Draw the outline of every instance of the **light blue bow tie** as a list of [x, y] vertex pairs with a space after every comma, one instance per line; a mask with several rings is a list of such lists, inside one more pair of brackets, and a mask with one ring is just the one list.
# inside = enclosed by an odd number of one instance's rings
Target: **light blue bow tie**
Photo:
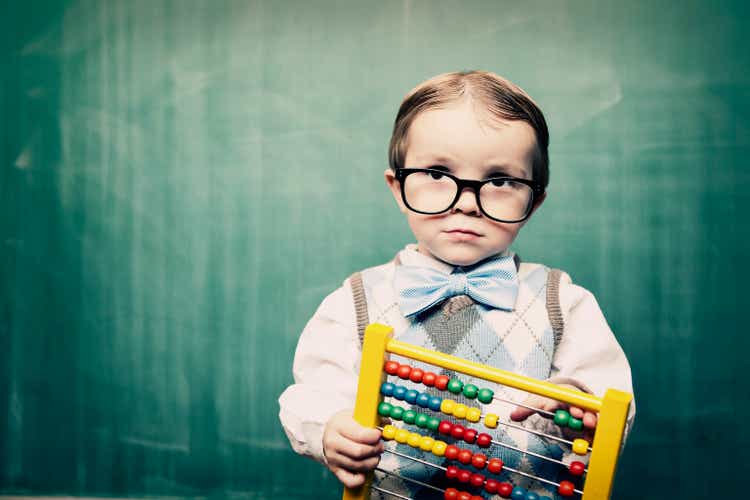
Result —
[[407, 317], [418, 314], [451, 297], [466, 294], [476, 301], [491, 307], [511, 311], [514, 307], [518, 291], [518, 280], [516, 266], [512, 256], [505, 256], [488, 261], [467, 271], [456, 268], [452, 274], [446, 274], [436, 269], [425, 267], [402, 265], [396, 267], [394, 283], [399, 299], [399, 306], [403, 314]]

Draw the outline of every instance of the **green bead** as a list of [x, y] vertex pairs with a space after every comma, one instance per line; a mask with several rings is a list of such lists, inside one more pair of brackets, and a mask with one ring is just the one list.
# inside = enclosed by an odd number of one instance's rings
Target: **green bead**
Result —
[[554, 423], [560, 426], [566, 426], [571, 418], [569, 413], [565, 410], [560, 409], [555, 412], [554, 419]]
[[389, 417], [391, 412], [394, 406], [387, 402], [381, 402], [378, 406], [377, 410], [379, 415], [387, 417]]
[[478, 399], [481, 403], [488, 404], [492, 402], [494, 397], [494, 393], [492, 390], [485, 388], [479, 390], [478, 395]]
[[454, 378], [449, 381], [447, 388], [451, 393], [457, 394], [461, 393], [461, 392], [463, 388], [463, 382], [457, 379]]
[[427, 424], [427, 428], [432, 431], [436, 431], [439, 427], [440, 423], [440, 419], [439, 419], [435, 417], [429, 417]]
[[463, 395], [468, 398], [473, 399], [477, 397], [478, 393], [478, 389], [475, 385], [471, 384], [466, 384], [463, 388]]
[[583, 426], [583, 424], [582, 420], [575, 418], [571, 416], [567, 424], [570, 429], [575, 430], [582, 430]]
[[403, 413], [403, 421], [408, 424], [414, 424], [418, 413], [413, 410], [408, 410]]
[[394, 406], [391, 410], [390, 415], [390, 417], [396, 420], [400, 420], [402, 419], [404, 414], [404, 410], [402, 407], [398, 406]]
[[427, 427], [428, 421], [429, 421], [429, 417], [425, 414], [419, 413], [416, 417], [414, 422], [418, 427], [423, 428]]

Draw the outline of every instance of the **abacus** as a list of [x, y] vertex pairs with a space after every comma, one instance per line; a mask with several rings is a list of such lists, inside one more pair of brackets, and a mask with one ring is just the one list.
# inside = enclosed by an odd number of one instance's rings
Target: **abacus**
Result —
[[[363, 426], [381, 429], [384, 441], [392, 440], [423, 452], [471, 466], [476, 470], [491, 473], [486, 475], [452, 465], [444, 466], [389, 450], [389, 452], [442, 470], [447, 478], [457, 481], [457, 486], [468, 486], [515, 500], [544, 500], [548, 498], [487, 476], [505, 471], [553, 485], [562, 497], [578, 497], [584, 500], [609, 499], [632, 394], [608, 388], [603, 398], [582, 392], [405, 343], [392, 338], [393, 328], [379, 324], [371, 324], [366, 328], [354, 414], [354, 419]], [[567, 465], [558, 460], [582, 485], [580, 490], [571, 480], [556, 482], [507, 467], [501, 460], [448, 443], [438, 438], [390, 425], [379, 427], [380, 417], [386, 417], [471, 444], [484, 449], [494, 446], [508, 446], [472, 428], [441, 419], [434, 415], [443, 414], [475, 423], [482, 420], [489, 429], [500, 425], [516, 425], [509, 422], [499, 422], [497, 414], [482, 414], [481, 410], [452, 400], [405, 388], [387, 381], [387, 375], [395, 376], [487, 404], [494, 399], [494, 391], [460, 381], [389, 360], [390, 353], [498, 384], [556, 400], [598, 413], [595, 442], [591, 444], [580, 438], [572, 441], [521, 427], [516, 428], [566, 443], [576, 455], [589, 456], [588, 465], [576, 460]], [[373, 489], [391, 497], [411, 500], [406, 496], [371, 485], [374, 477], [370, 472], [363, 486], [355, 489], [344, 488], [343, 500], [365, 500]], [[451, 487], [443, 489], [405, 477], [400, 478], [438, 491], [445, 500], [482, 500], [483, 496]], [[555, 424], [580, 430], [583, 423], [562, 409], [553, 414]], [[383, 396], [390, 396], [430, 411], [422, 413], [385, 402]], [[380, 473], [396, 474], [377, 467]]]

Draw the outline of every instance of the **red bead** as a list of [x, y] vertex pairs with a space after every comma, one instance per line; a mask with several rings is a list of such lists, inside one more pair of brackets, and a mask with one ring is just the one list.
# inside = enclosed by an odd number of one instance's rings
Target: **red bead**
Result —
[[470, 471], [463, 469], [459, 469], [457, 477], [458, 481], [462, 483], [468, 483], [471, 478], [472, 474]]
[[463, 438], [465, 442], [470, 443], [468, 444], [473, 444], [477, 437], [478, 432], [474, 429], [469, 428], [465, 430]]
[[422, 377], [422, 383], [427, 386], [434, 386], [437, 375], [435, 373], [431, 372], [425, 372]]
[[487, 460], [487, 456], [481, 453], [477, 453], [472, 456], [472, 466], [478, 469], [482, 469], [485, 467]]
[[450, 435], [453, 427], [453, 425], [450, 421], [444, 420], [442, 421], [441, 421], [438, 428], [438, 432], [444, 435]]
[[498, 458], [491, 458], [488, 463], [487, 468], [489, 471], [495, 474], [499, 474], [502, 470], [504, 464], [502, 460]]
[[492, 438], [489, 434], [485, 433], [480, 433], [476, 438], [476, 445], [483, 448], [489, 448], [492, 443]]
[[416, 383], [420, 383], [423, 379], [424, 372], [422, 369], [418, 368], [413, 368], [411, 371], [409, 378], [412, 381]]
[[458, 499], [459, 500], [471, 500], [472, 495], [470, 493], [466, 492], [459, 492]]
[[444, 455], [446, 459], [454, 460], [456, 459], [458, 455], [460, 450], [457, 446], [453, 445], [448, 445], [446, 448], [445, 453]]
[[450, 479], [454, 479], [457, 478], [460, 469], [458, 467], [451, 465], [446, 468], [446, 477]]
[[574, 484], [569, 481], [561, 481], [557, 491], [563, 496], [573, 496], [574, 492]]
[[450, 380], [449, 376], [441, 375], [436, 377], [434, 385], [437, 389], [444, 390], [445, 390]]
[[569, 466], [569, 470], [571, 474], [577, 476], [581, 476], [583, 473], [585, 469], [585, 464], [579, 461], [572, 461]]
[[399, 367], [400, 366], [398, 362], [394, 361], [387, 361], [384, 366], [384, 371], [387, 373], [391, 375], [396, 375]]
[[497, 480], [493, 479], [487, 479], [484, 486], [486, 491], [493, 494], [498, 492], [499, 486], [500, 483]]
[[444, 499], [447, 500], [458, 500], [459, 492], [457, 489], [453, 488], [447, 488], [445, 491], [444, 495]]
[[460, 449], [459, 453], [457, 458], [460, 463], [467, 465], [471, 463], [473, 454], [470, 450], [466, 449]]
[[457, 425], [454, 425], [451, 431], [451, 436], [459, 440], [463, 438], [466, 429], [461, 425], [455, 424]]
[[470, 500], [484, 500], [484, 498], [478, 495], [472, 495], [470, 498]]
[[498, 486], [498, 493], [501, 497], [506, 498], [510, 498], [511, 495], [513, 490], [513, 486], [511, 483], [505, 482], [501, 482]]
[[475, 473], [471, 475], [470, 482], [471, 485], [477, 487], [482, 487], [484, 483], [486, 477], [481, 474]]
[[408, 379], [410, 375], [412, 368], [408, 365], [401, 365], [398, 367], [397, 374], [398, 376], [403, 379]]

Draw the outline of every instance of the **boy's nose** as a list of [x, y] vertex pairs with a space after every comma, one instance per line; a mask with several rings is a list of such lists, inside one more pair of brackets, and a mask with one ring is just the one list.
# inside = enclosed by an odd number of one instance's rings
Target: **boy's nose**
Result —
[[460, 212], [466, 214], [478, 214], [480, 213], [475, 192], [468, 187], [463, 189], [459, 196], [459, 198], [456, 202], [453, 208], [453, 212]]

